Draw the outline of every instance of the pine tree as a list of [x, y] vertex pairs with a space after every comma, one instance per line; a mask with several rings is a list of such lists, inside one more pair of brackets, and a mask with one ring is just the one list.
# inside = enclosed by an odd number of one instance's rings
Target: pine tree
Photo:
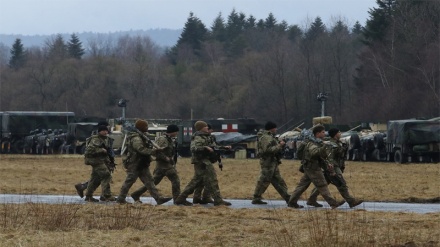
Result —
[[190, 16], [188, 17], [187, 22], [186, 22], [181, 35], [178, 41], [177, 42], [177, 46], [179, 46], [185, 44], [189, 45], [194, 51], [196, 54], [201, 48], [201, 46], [202, 42], [206, 40], [208, 31], [207, 29], [200, 19], [194, 16], [195, 15], [191, 12], [190, 11]]
[[49, 54], [48, 52], [49, 57], [56, 59], [63, 59], [67, 57], [68, 53], [67, 46], [64, 41], [63, 36], [62, 38], [61, 34], [58, 34], [55, 38], [55, 39], [47, 41], [46, 44], [48, 48], [49, 52]]
[[81, 59], [82, 55], [85, 53], [83, 47], [82, 49], [82, 44], [79, 39], [75, 34], [72, 34], [70, 39], [67, 45], [67, 48], [69, 56], [76, 59]]
[[224, 20], [220, 12], [219, 14], [214, 21], [212, 26], [211, 27], [211, 35], [213, 39], [218, 41], [223, 42], [226, 40], [226, 32]]
[[316, 17], [314, 22], [312, 23], [310, 28], [305, 34], [306, 40], [310, 41], [314, 41], [318, 38], [323, 34], [326, 33], [326, 29], [320, 17]]
[[11, 57], [9, 63], [10, 68], [17, 69], [21, 68], [25, 63], [26, 61], [26, 50], [25, 52], [22, 42], [21, 44], [21, 39], [19, 39], [17, 38], [14, 43], [11, 50], [10, 49]]
[[362, 33], [362, 27], [360, 23], [358, 22], [360, 21], [356, 21], [356, 23], [354, 25], [352, 29], [352, 33], [356, 35], [358, 35]]

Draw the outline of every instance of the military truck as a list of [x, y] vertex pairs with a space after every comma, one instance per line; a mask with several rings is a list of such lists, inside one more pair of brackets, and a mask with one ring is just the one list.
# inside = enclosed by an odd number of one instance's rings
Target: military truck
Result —
[[65, 148], [66, 153], [84, 154], [85, 150], [86, 139], [92, 135], [93, 131], [97, 131], [98, 126], [98, 122], [80, 122], [78, 123], [70, 123], [68, 126]]
[[434, 120], [404, 120], [388, 121], [386, 140], [385, 142], [387, 155], [387, 160], [402, 164], [408, 162], [433, 162], [438, 163], [440, 159], [440, 120]]

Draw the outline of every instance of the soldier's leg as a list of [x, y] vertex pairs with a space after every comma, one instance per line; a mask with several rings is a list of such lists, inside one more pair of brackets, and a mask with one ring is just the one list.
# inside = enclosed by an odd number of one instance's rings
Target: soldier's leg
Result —
[[340, 181], [339, 186], [337, 186], [337, 188], [342, 197], [344, 198], [349, 205], [350, 207], [354, 207], [362, 203], [364, 201], [362, 200], [358, 200], [352, 196], [349, 192], [348, 187], [344, 178], [341, 170], [339, 167], [335, 167], [336, 176], [338, 176], [338, 180]]
[[[145, 187], [150, 191], [150, 195], [154, 198], [158, 206], [159, 205], [160, 205], [171, 200], [173, 198], [169, 197], [162, 197], [158, 190], [157, 189], [154, 183], [154, 180], [150, 172], [149, 167], [145, 167], [140, 171], [140, 175], [139, 177], [142, 182], [143, 182]], [[136, 193], [135, 191], [136, 194], [139, 193], [139, 189]], [[140, 200], [137, 201], [140, 202]], [[142, 186], [141, 189], [143, 188]]]
[[277, 191], [287, 203], [288, 202], [290, 198], [290, 193], [289, 195], [287, 185], [285, 181], [282, 177], [278, 168], [277, 166], [274, 171], [274, 173], [272, 177], [271, 183]]
[[307, 174], [305, 172], [304, 174], [301, 178], [298, 184], [292, 193], [288, 203], [289, 208], [290, 207], [301, 208], [304, 207], [297, 204], [297, 203], [300, 197], [307, 189], [310, 185], [311, 184], [311, 180]]
[[216, 206], [223, 205], [227, 206], [231, 205], [231, 203], [224, 201], [221, 195], [217, 177], [216, 174], [214, 166], [211, 164], [207, 164], [206, 167], [206, 171], [204, 177], [205, 188], [210, 192], [214, 200], [214, 205]]
[[312, 182], [315, 186], [319, 192], [330, 206], [333, 208], [340, 206], [341, 204], [336, 201], [332, 196], [328, 188], [327, 182], [321, 169], [306, 169], [305, 171], [312, 181]]
[[174, 168], [172, 168], [167, 170], [165, 176], [169, 179], [171, 183], [172, 189], [173, 200], [176, 200], [177, 198], [180, 194], [180, 179], [178, 175], [177, 170]]
[[[153, 173], [153, 177], [154, 183], [155, 185], [159, 184], [165, 175], [161, 168], [160, 169], [156, 167]], [[143, 186], [139, 188], [139, 189], [132, 193], [131, 192], [131, 196], [135, 201], [139, 201], [139, 199], [142, 195], [143, 194], [148, 191], [148, 189], [144, 184]]]
[[88, 186], [86, 192], [86, 197], [92, 197], [94, 192], [98, 187], [100, 184], [100, 178], [97, 173], [95, 166], [92, 166], [92, 170], [91, 177], [89, 181]]
[[[102, 197], [100, 198], [110, 199], [112, 196], [110, 185], [112, 178], [110, 171], [109, 171], [107, 166], [104, 164], [100, 164], [97, 171], [98, 172], [100, 179], [101, 182], [100, 182], [102, 193], [101, 192]], [[111, 199], [114, 201], [114, 198]]]
[[323, 205], [317, 202], [317, 198], [319, 195], [320, 194], [318, 189], [315, 187], [314, 187], [307, 201], [307, 205], [317, 207], [322, 207]]
[[125, 202], [126, 197], [130, 189], [134, 183], [135, 183], [139, 176], [139, 173], [137, 169], [130, 169], [128, 170], [127, 171], [127, 175], [125, 180], [120, 190], [120, 192], [118, 196], [117, 201], [122, 203]]
[[188, 205], [192, 204], [187, 202], [186, 199], [189, 195], [193, 193], [196, 187], [204, 183], [204, 174], [206, 169], [206, 165], [202, 163], [198, 163], [194, 164], [194, 175], [190, 182], [189, 182], [175, 201], [175, 204], [180, 205]]
[[253, 198], [253, 203], [261, 202], [262, 196], [262, 195], [267, 189], [271, 182], [275, 167], [271, 164], [270, 160], [261, 160], [260, 163], [261, 170], [260, 171], [260, 175], [255, 188]]

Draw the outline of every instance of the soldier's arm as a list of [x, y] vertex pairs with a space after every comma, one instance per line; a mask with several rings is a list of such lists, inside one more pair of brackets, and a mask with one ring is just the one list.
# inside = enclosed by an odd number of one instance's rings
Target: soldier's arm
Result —
[[137, 136], [138, 137], [133, 137], [132, 142], [133, 149], [138, 153], [142, 155], [153, 155], [154, 153], [153, 149], [146, 146], [144, 141], [143, 141], [141, 137]]
[[267, 138], [266, 136], [263, 136], [260, 141], [261, 141], [263, 152], [263, 153], [270, 154], [275, 154], [279, 153], [282, 149], [282, 147], [275, 141], [271, 138]]
[[202, 137], [198, 136], [195, 136], [194, 140], [192, 141], [190, 146], [191, 152], [198, 153], [203, 152], [207, 150], [208, 150], [208, 148], [205, 141]]
[[98, 155], [107, 154], [107, 152], [105, 148], [103, 148], [103, 142], [97, 138], [92, 138], [86, 148], [86, 153], [90, 155]]
[[162, 151], [156, 152], [156, 159], [158, 160], [169, 161], [170, 158], [167, 155], [169, 150], [167, 149], [168, 145], [168, 142], [166, 138], [161, 136], [157, 139], [156, 144], [160, 147], [164, 149], [160, 150]]

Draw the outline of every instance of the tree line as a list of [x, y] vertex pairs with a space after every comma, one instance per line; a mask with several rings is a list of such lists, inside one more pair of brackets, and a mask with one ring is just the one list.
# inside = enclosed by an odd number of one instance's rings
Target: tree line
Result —
[[78, 115], [87, 115], [103, 117], [120, 117], [121, 109], [117, 107], [118, 98], [128, 99], [126, 117], [195, 119], [206, 118], [240, 118], [245, 117], [275, 121], [281, 124], [293, 119], [309, 123], [312, 118], [321, 115], [321, 103], [317, 99], [318, 93], [327, 93], [326, 114], [333, 117], [335, 123], [347, 124], [360, 121], [381, 121], [419, 117], [429, 118], [440, 116], [440, 42], [439, 38], [440, 6], [439, 1], [407, 0], [376, 0], [377, 6], [371, 9], [365, 27], [358, 22], [350, 26], [343, 17], [334, 18], [330, 24], [324, 24], [320, 17], [306, 21], [303, 26], [293, 25], [280, 21], [271, 13], [264, 19], [257, 20], [252, 16], [233, 10], [225, 17], [220, 13], [208, 28], [194, 13], [190, 13], [179, 39], [174, 46], [164, 51], [147, 37], [122, 37], [116, 40], [89, 39], [84, 45], [74, 33], [67, 42], [60, 35], [48, 40], [43, 47], [24, 47], [18, 38], [11, 48], [8, 63], [0, 63], [0, 111], [19, 110], [73, 111]]

